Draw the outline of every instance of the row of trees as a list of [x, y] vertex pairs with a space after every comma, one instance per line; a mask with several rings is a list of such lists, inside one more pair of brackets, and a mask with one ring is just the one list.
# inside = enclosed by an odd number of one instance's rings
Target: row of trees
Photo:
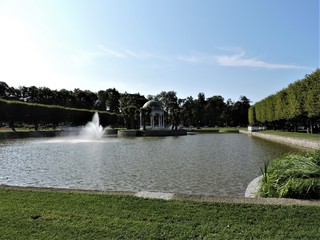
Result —
[[[108, 111], [117, 113], [121, 115], [123, 122], [127, 128], [138, 128], [140, 119], [141, 107], [149, 100], [155, 100], [159, 101], [165, 111], [165, 125], [175, 127], [182, 125], [188, 127], [192, 126], [196, 127], [213, 126], [248, 126], [248, 110], [250, 106], [250, 100], [244, 96], [241, 96], [239, 100], [235, 102], [229, 99], [226, 102], [222, 96], [213, 96], [206, 99], [204, 93], [199, 93], [197, 99], [190, 97], [183, 99], [178, 98], [176, 92], [172, 91], [164, 91], [154, 96], [148, 95], [146, 99], [143, 95], [126, 93], [120, 94], [114, 89], [109, 89], [105, 91], [99, 91], [99, 104], [101, 111], [105, 106]], [[142, 114], [148, 114], [148, 110], [146, 112]]]
[[248, 122], [248, 110], [250, 106], [250, 100], [242, 95], [239, 100], [235, 102], [229, 99], [226, 102], [223, 97], [218, 95], [207, 98], [200, 92], [195, 100], [192, 96], [182, 99], [178, 98], [176, 92], [172, 91], [167, 92], [163, 91], [155, 96], [149, 95], [146, 97], [139, 94], [120, 93], [114, 88], [99, 91], [95, 93], [88, 90], [83, 91], [77, 88], [72, 91], [64, 89], [59, 90], [54, 90], [44, 87], [38, 88], [34, 86], [28, 87], [20, 87], [17, 89], [10, 87], [4, 82], [0, 82], [0, 98], [8, 100], [27, 103], [33, 103], [60, 106], [67, 108], [76, 108], [103, 111], [118, 114], [118, 120], [116, 125], [131, 128], [138, 128], [139, 124], [141, 108], [146, 101], [153, 99], [159, 101], [162, 105], [165, 111], [165, 124], [173, 126], [183, 125], [187, 127], [193, 126], [197, 127], [210, 126], [247, 126]]
[[181, 124], [185, 126], [194, 126], [199, 127], [208, 126], [212, 127], [217, 126], [247, 126], [248, 122], [248, 110], [250, 106], [250, 100], [243, 95], [236, 103], [229, 98], [226, 102], [222, 96], [218, 95], [207, 98], [206, 99], [204, 93], [199, 93], [196, 99], [189, 97], [185, 99], [177, 99], [175, 92], [162, 92], [154, 98], [163, 104], [164, 109], [168, 115], [169, 122], [173, 125]]
[[32, 103], [36, 103], [50, 105], [57, 105], [71, 108], [88, 109], [94, 109], [95, 103], [97, 102], [98, 98], [97, 94], [88, 90], [81, 90], [77, 88], [72, 91], [64, 89], [59, 90], [52, 90], [46, 87], [42, 87], [38, 88], [34, 86], [29, 87], [21, 86], [18, 88], [9, 87], [5, 82], [0, 82], [0, 98], [8, 100], [12, 100]]
[[307, 126], [308, 131], [318, 133], [320, 126], [320, 69], [317, 70], [301, 79], [291, 84], [286, 88], [254, 104], [249, 110], [249, 123], [252, 125], [258, 125], [262, 124], [267, 126], [268, 128], [288, 130], [291, 131], [297, 131], [299, 126]]
[[[250, 106], [250, 100], [242, 95], [236, 103], [229, 98], [226, 102], [222, 96], [213, 96], [206, 99], [204, 93], [199, 93], [197, 99], [190, 97], [183, 99], [178, 98], [176, 92], [172, 91], [164, 91], [154, 96], [149, 95], [147, 98], [139, 94], [130, 94], [126, 93], [122, 94], [117, 99], [113, 98], [120, 95], [116, 94], [112, 91], [106, 91], [111, 98], [106, 98], [106, 103], [107, 109], [120, 114], [127, 128], [138, 128], [140, 119], [141, 108], [146, 101], [151, 100], [156, 100], [160, 102], [165, 112], [165, 125], [177, 128], [180, 124], [186, 127], [195, 126], [193, 127], [216, 126], [248, 126], [248, 110]], [[151, 111], [146, 110], [143, 115], [147, 114]]]
[[[92, 119], [94, 112], [95, 111], [83, 109], [67, 108], [59, 106], [28, 103], [17, 101], [11, 101], [0, 99], [0, 122], [8, 122], [13, 130], [15, 130], [15, 124], [20, 123], [34, 125], [37, 131], [40, 124], [50, 124], [54, 128], [59, 124], [64, 123], [74, 125], [83, 125]], [[115, 124], [118, 122], [118, 118], [117, 114], [113, 114], [105, 112], [99, 112], [100, 120], [101, 124], [105, 125], [110, 124]]]

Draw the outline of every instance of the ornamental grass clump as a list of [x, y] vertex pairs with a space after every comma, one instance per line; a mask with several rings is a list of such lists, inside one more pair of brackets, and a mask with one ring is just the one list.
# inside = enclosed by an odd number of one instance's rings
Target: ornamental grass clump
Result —
[[320, 151], [303, 154], [287, 154], [280, 158], [272, 162], [265, 168], [261, 182], [261, 187], [258, 194], [262, 197], [275, 197], [288, 198], [311, 199], [320, 199]]

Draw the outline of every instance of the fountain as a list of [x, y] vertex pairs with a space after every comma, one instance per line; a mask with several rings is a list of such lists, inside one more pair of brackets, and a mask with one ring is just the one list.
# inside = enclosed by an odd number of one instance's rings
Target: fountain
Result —
[[97, 112], [96, 112], [93, 117], [91, 122], [88, 122], [85, 126], [80, 132], [80, 138], [94, 140], [100, 140], [103, 135], [105, 131], [101, 125], [100, 124], [99, 120], [99, 116]]

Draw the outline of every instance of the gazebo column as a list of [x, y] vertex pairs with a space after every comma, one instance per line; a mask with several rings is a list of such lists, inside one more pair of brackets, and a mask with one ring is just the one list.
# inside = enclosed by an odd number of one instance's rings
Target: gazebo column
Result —
[[151, 113], [150, 116], [150, 126], [152, 129], [152, 118], [153, 118]]
[[152, 128], [154, 128], [154, 117], [153, 113], [151, 113], [150, 120], [151, 129]]
[[161, 114], [160, 117], [161, 122], [160, 123], [162, 129], [164, 126], [163, 121], [164, 117], [163, 119], [163, 114]]
[[165, 127], [164, 124], [164, 114], [162, 112], [162, 123], [163, 129]]
[[142, 117], [142, 113], [140, 111], [140, 129], [143, 128]]

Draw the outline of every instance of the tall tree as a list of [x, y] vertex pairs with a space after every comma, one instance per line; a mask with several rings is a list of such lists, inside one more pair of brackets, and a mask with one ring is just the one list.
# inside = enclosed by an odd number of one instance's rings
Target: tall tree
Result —
[[226, 107], [226, 105], [224, 102], [224, 98], [221, 96], [212, 96], [206, 100], [205, 111], [205, 124], [209, 126], [221, 126], [223, 122], [222, 116], [223, 118], [223, 113]]
[[222, 119], [224, 122], [224, 126], [228, 127], [231, 126], [235, 126], [235, 119], [236, 115], [234, 111], [234, 105], [235, 103], [230, 99], [229, 98], [226, 102], [224, 110], [222, 114]]
[[239, 101], [240, 105], [239, 114], [239, 126], [248, 126], [248, 111], [250, 107], [250, 100], [245, 96], [240, 96], [240, 100]]
[[95, 108], [98, 110], [105, 111], [107, 109], [106, 106], [106, 101], [107, 97], [106, 95], [106, 91], [102, 90], [100, 90], [99, 92], [98, 90], [97, 96], [98, 94], [98, 99], [95, 104]]
[[309, 128], [311, 133], [318, 133], [319, 131], [319, 127], [320, 127], [318, 123], [320, 119], [320, 69], [317, 69], [313, 74], [307, 75], [306, 75], [305, 79], [305, 83], [307, 86], [308, 91], [307, 92], [307, 96], [305, 104], [305, 109], [307, 113], [309, 120]]
[[113, 89], [109, 88], [111, 89], [107, 89], [105, 93], [106, 95], [106, 110], [110, 112], [119, 113], [120, 109], [120, 96], [121, 96], [119, 92], [114, 88]]
[[78, 108], [89, 109], [93, 109], [94, 107], [95, 102], [98, 100], [97, 94], [94, 93], [89, 90], [80, 90], [79, 88], [75, 88], [77, 89], [74, 89], [74, 93], [76, 104], [75, 108], [76, 107]]
[[180, 122], [180, 117], [177, 116], [181, 113], [180, 112], [180, 108], [181, 109], [179, 100], [176, 94], [176, 92], [172, 91], [167, 91], [169, 92], [163, 91], [161, 93], [156, 96], [156, 100], [158, 100], [164, 108], [165, 112], [165, 124], [179, 124]]
[[75, 107], [76, 105], [75, 97], [73, 92], [65, 89], [60, 89], [62, 90], [57, 91], [57, 105], [68, 107]]
[[138, 128], [140, 117], [140, 110], [141, 108], [147, 100], [146, 98], [138, 93], [136, 94], [130, 94], [126, 92], [123, 94], [121, 94], [120, 101], [120, 109], [122, 116], [127, 128]]
[[198, 127], [202, 127], [204, 126], [205, 114], [205, 106], [206, 104], [205, 95], [204, 93], [200, 93], [199, 92], [198, 97], [195, 101], [195, 106], [193, 115], [194, 113], [195, 117], [195, 125]]
[[163, 106], [165, 111], [169, 114], [172, 109], [176, 109], [178, 106], [178, 98], [176, 94], [176, 92], [172, 91], [167, 91], [169, 92], [163, 91], [162, 92], [157, 95], [156, 95], [155, 99], [160, 102], [162, 106]]
[[137, 106], [130, 105], [128, 106], [123, 108], [122, 111], [122, 112], [126, 126], [129, 129], [137, 129], [139, 124], [140, 113], [139, 108], [135, 107]]
[[147, 103], [147, 99], [144, 96], [139, 94], [140, 93], [130, 94], [126, 92], [122, 94], [121, 93], [120, 100], [120, 109], [121, 111], [125, 108], [129, 106], [133, 106], [139, 109], [143, 106], [146, 101]]
[[183, 125], [187, 127], [194, 125], [195, 121], [195, 117], [193, 113], [193, 111], [195, 104], [193, 99], [191, 95], [184, 100], [184, 101], [181, 107], [182, 107], [182, 115], [181, 117], [183, 121]]
[[45, 87], [40, 87], [38, 90], [38, 102], [44, 104], [46, 104], [50, 105], [55, 104], [55, 99], [58, 97], [55, 95], [55, 91], [53, 91], [49, 88]]
[[4, 82], [0, 81], [0, 98], [7, 99], [10, 97], [10, 93], [11, 93], [9, 86]]

